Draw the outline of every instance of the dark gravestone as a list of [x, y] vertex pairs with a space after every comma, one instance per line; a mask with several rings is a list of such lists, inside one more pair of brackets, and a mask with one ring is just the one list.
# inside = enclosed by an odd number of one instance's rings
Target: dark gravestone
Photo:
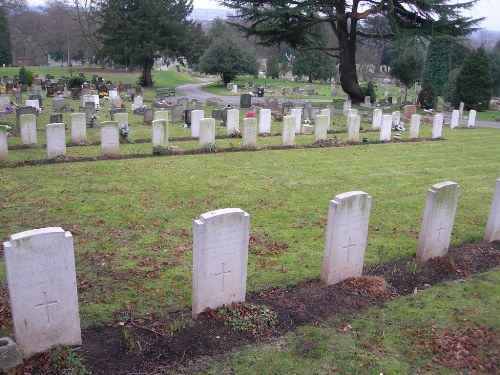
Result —
[[94, 114], [94, 106], [90, 107], [84, 107], [80, 106], [79, 108], [79, 112], [87, 114], [86, 115], [86, 125], [93, 125], [93, 118], [92, 118]]
[[279, 104], [277, 100], [269, 100], [267, 104], [267, 108], [271, 110], [272, 112], [276, 112], [279, 111]]
[[293, 103], [289, 102], [285, 102], [284, 104], [283, 102], [283, 114], [285, 114], [285, 115], [290, 113], [292, 108], [293, 108]]
[[184, 112], [184, 116], [185, 122], [190, 128], [191, 124], [191, 110], [185, 110]]
[[47, 92], [46, 96], [49, 97], [54, 97], [56, 92], [56, 87], [58, 86], [54, 86], [50, 85], [52, 86], [47, 87]]
[[221, 120], [222, 118], [222, 110], [218, 109], [214, 109], [216, 110], [212, 110], [212, 116], [210, 116], [216, 120]]
[[77, 87], [73, 87], [75, 88], [71, 88], [71, 99], [73, 99], [75, 100], [80, 98], [81, 89]]
[[388, 103], [391, 104], [392, 104], [393, 99], [391, 98], [393, 97], [388, 97], [387, 100]]
[[14, 95], [15, 102], [18, 106], [22, 104], [23, 102], [23, 97], [21, 92], [19, 91], [15, 91], [13, 95]]
[[20, 88], [21, 93], [27, 93], [28, 86], [26, 84], [22, 84], [21, 83]]
[[144, 123], [149, 125], [153, 123], [152, 122], [154, 117], [154, 110], [149, 108], [148, 108], [144, 110], [143, 124]]
[[131, 88], [131, 84], [124, 84], [124, 89], [126, 90], [130, 90]]
[[50, 114], [50, 122], [51, 124], [56, 123], [63, 123], [63, 118], [61, 113], [54, 113]]
[[242, 94], [240, 97], [240, 108], [244, 109], [248, 109], [251, 108], [252, 96], [249, 94]]
[[117, 108], [115, 109], [110, 109], [110, 111], [109, 112], [111, 121], [114, 121], [114, 114], [119, 113], [126, 113], [126, 109], [124, 108]]
[[42, 107], [43, 107], [42, 96], [40, 95], [35, 94], [31, 94], [29, 97], [29, 100], [38, 100], [39, 102], [39, 106]]
[[36, 109], [33, 107], [22, 107], [16, 109], [16, 125], [19, 130], [20, 128], [20, 117], [21, 115], [32, 114], [36, 115]]

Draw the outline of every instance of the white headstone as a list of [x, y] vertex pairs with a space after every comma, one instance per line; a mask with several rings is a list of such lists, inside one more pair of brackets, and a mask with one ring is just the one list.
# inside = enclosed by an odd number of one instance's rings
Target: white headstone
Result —
[[238, 91], [238, 86], [234, 84], [232, 86], [232, 91], [233, 93], [237, 93]]
[[99, 96], [99, 95], [95, 94], [97, 95], [83, 95], [82, 98], [83, 104], [81, 105], [85, 106], [85, 103], [90, 102], [94, 102], [95, 109], [96, 108], [100, 105]]
[[231, 109], [227, 110], [227, 119], [226, 123], [227, 127], [227, 134], [230, 135], [234, 133], [235, 131], [239, 131], [239, 110], [237, 109]]
[[128, 127], [129, 123], [128, 113], [115, 113], [113, 119], [117, 122], [120, 129]]
[[354, 116], [349, 116], [347, 117], [347, 121], [348, 141], [351, 142], [357, 142], [359, 141], [360, 121], [360, 116], [356, 115], [352, 115]]
[[427, 194], [425, 209], [419, 237], [419, 240], [416, 257], [418, 261], [423, 262], [435, 257], [439, 257], [445, 255], [448, 250], [458, 200], [459, 188], [458, 184], [450, 181], [448, 181], [432, 185]]
[[204, 118], [204, 111], [202, 110], [195, 110], [191, 111], [191, 137], [197, 138], [199, 137], [200, 121], [200, 120]]
[[371, 97], [369, 96], [365, 96], [364, 101], [364, 105], [367, 106], [371, 106]]
[[295, 134], [296, 120], [295, 116], [285, 116], [283, 117], [282, 140], [282, 145], [285, 146], [289, 146], [294, 145], [295, 138]]
[[488, 219], [484, 239], [489, 242], [500, 241], [500, 179], [497, 179], [494, 193], [491, 205]]
[[117, 121], [106, 121], [101, 124], [101, 156], [114, 155], [119, 155], [119, 145], [120, 131]]
[[380, 141], [390, 141], [391, 139], [391, 132], [392, 128], [393, 116], [389, 115], [384, 115], [383, 114], [381, 124], [382, 122], [380, 133]]
[[468, 128], [475, 127], [476, 113], [476, 111], [475, 110], [471, 110], [469, 113], [468, 122]]
[[86, 113], [72, 113], [71, 116], [71, 133], [72, 143], [78, 144], [86, 142]]
[[65, 123], [54, 123], [46, 125], [46, 133], [47, 151], [47, 155], [48, 159], [52, 159], [57, 157], [66, 155]]
[[32, 144], [37, 144], [36, 119], [36, 115], [30, 114], [26, 115], [20, 115], [20, 126], [21, 140], [21, 144], [25, 145]]
[[136, 110], [142, 108], [143, 106], [143, 100], [142, 96], [138, 95], [137, 94], [134, 98], [134, 102], [131, 108], [132, 110]]
[[10, 241], [4, 243], [4, 254], [8, 288], [16, 341], [20, 349], [27, 356], [35, 353], [44, 351], [56, 345], [82, 345], [78, 305], [73, 240], [71, 233], [65, 231], [61, 228], [52, 227], [32, 230], [15, 234], [10, 237]]
[[327, 130], [331, 129], [330, 128], [331, 122], [331, 110], [329, 109], [322, 109], [320, 113], [322, 115], [324, 115], [328, 117], [327, 120]]
[[152, 144], [153, 148], [157, 146], [167, 147], [169, 142], [169, 131], [168, 122], [165, 120], [152, 120]]
[[262, 134], [267, 134], [271, 132], [271, 109], [261, 109], [259, 113], [259, 133]]
[[204, 118], [200, 120], [199, 127], [199, 147], [202, 148], [209, 144], [215, 144], [215, 119], [211, 118]]
[[443, 115], [441, 114], [437, 114], [434, 116], [433, 123], [432, 134], [432, 138], [440, 138], [442, 133], [443, 119]]
[[343, 104], [343, 114], [347, 116], [347, 111], [351, 109], [351, 102], [349, 101], [345, 101]]
[[7, 160], [8, 156], [8, 145], [7, 134], [7, 130], [6, 126], [4, 126], [0, 125], [0, 162], [3, 161]]
[[295, 130], [294, 128], [295, 134], [299, 134], [301, 130], [302, 120], [302, 109], [300, 108], [292, 108], [289, 114], [295, 118]]
[[169, 119], [169, 112], [167, 111], [155, 111], [153, 116], [153, 120], [166, 120], [168, 123]]
[[457, 110], [453, 110], [452, 113], [450, 125], [450, 128], [453, 129], [457, 127], [458, 127], [459, 121], [459, 111]]
[[329, 116], [325, 115], [317, 115], [315, 121], [314, 133], [315, 137], [315, 142], [322, 141], [326, 140], [327, 138], [328, 122]]
[[363, 267], [365, 250], [366, 246], [371, 205], [371, 196], [364, 192], [360, 191], [353, 191], [337, 195], [330, 203], [328, 218], [326, 241], [321, 280], [325, 286], [337, 283], [348, 278], [361, 276]]
[[199, 220], [194, 220], [193, 237], [193, 267], [192, 316], [194, 317], [208, 308], [212, 309], [236, 302], [241, 302], [245, 301], [247, 270], [250, 215], [238, 208], [226, 208], [202, 214]]
[[357, 116], [358, 114], [358, 110], [356, 109], [349, 109], [346, 114], [346, 117], [353, 116]]
[[462, 118], [463, 118], [464, 106], [464, 102], [460, 102], [459, 109], [459, 117]]
[[243, 133], [242, 138], [243, 136], [242, 143], [243, 147], [256, 147], [257, 145], [257, 119], [255, 118], [245, 118], [243, 122]]
[[401, 121], [401, 115], [400, 111], [396, 111], [392, 112], [392, 127], [395, 127], [400, 125]]
[[38, 99], [33, 99], [35, 100], [25, 100], [25, 106], [28, 107], [32, 107], [38, 109], [40, 108]]
[[409, 139], [414, 139], [419, 138], [419, 130], [421, 119], [421, 115], [415, 114], [411, 116], [409, 134]]
[[116, 90], [109, 90], [108, 95], [109, 99], [112, 99], [119, 98], [118, 91]]
[[[373, 112], [372, 126], [372, 130], [380, 130], [382, 125], [382, 117], [383, 113], [381, 109], [375, 109]], [[392, 115], [391, 117], [391, 124], [392, 122]]]

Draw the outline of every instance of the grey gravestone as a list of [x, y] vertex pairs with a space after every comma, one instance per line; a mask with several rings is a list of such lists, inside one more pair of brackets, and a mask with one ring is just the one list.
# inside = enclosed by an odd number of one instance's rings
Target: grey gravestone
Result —
[[182, 121], [183, 117], [184, 109], [184, 107], [185, 106], [177, 104], [179, 105], [174, 105], [172, 109], [172, 122], [178, 122]]
[[7, 107], [10, 107], [10, 98], [7, 96], [0, 96], [0, 111], [4, 111]]
[[81, 90], [82, 89], [75, 87], [77, 88], [71, 88], [71, 99], [75, 100], [80, 98]]
[[283, 102], [283, 114], [287, 115], [288, 113], [289, 115], [293, 107], [293, 103], [289, 102], [285, 102], [284, 104]]
[[86, 125], [93, 125], [93, 119], [92, 119], [94, 112], [94, 106], [89, 107], [85, 106], [86, 107], [80, 106], [79, 108], [79, 112], [87, 114], [86, 115]]
[[152, 123], [154, 116], [154, 110], [149, 108], [144, 110], [143, 121], [146, 124], [152, 124]]
[[20, 124], [20, 116], [22, 115], [31, 114], [36, 115], [36, 109], [32, 107], [22, 107], [16, 109], [16, 125], [19, 130]]
[[497, 179], [496, 182], [495, 190], [492, 201], [488, 218], [484, 239], [489, 242], [500, 241], [500, 179]]
[[42, 96], [40, 95], [32, 94], [29, 96], [29, 100], [38, 100], [39, 102], [39, 106], [42, 107], [43, 107]]
[[110, 109], [109, 112], [110, 117], [111, 121], [114, 121], [114, 114], [119, 113], [126, 113], [126, 109], [124, 108], [117, 108], [115, 109]]
[[222, 118], [222, 110], [218, 109], [214, 109], [216, 110], [212, 110], [212, 116], [210, 116], [216, 120], [221, 120]]
[[21, 93], [27, 93], [28, 91], [28, 89], [27, 91], [28, 87], [26, 84], [22, 84], [21, 83], [20, 88]]
[[53, 124], [59, 123], [63, 123], [63, 118], [61, 113], [52, 113], [50, 116], [50, 123]]
[[19, 91], [15, 91], [13, 95], [14, 95], [15, 102], [17, 105], [21, 105], [23, 102], [23, 94]]
[[252, 96], [249, 94], [242, 94], [240, 97], [240, 108], [246, 109], [251, 108]]
[[53, 109], [54, 111], [58, 111], [63, 109], [66, 107], [65, 100], [64, 98], [55, 98], [57, 99], [53, 99], [52, 104], [53, 102]]
[[277, 100], [269, 100], [267, 104], [267, 108], [271, 110], [273, 112], [278, 112], [279, 110], [279, 104]]

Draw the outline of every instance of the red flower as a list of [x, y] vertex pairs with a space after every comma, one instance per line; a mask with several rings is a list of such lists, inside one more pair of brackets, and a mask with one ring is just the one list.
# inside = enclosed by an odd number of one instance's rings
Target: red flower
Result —
[[120, 104], [120, 108], [125, 108], [125, 106], [122, 102], [122, 104]]
[[246, 113], [246, 117], [248, 118], [252, 118], [256, 115], [255, 114], [253, 111], [249, 111]]

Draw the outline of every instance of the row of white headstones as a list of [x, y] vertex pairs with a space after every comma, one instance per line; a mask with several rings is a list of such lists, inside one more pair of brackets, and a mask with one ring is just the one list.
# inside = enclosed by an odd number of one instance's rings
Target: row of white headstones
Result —
[[[26, 356], [60, 344], [81, 345], [81, 335], [72, 233], [56, 227], [26, 231], [12, 235], [9, 241], [4, 243], [4, 255], [9, 295], [16, 341]], [[250, 215], [238, 208], [226, 208], [202, 214], [199, 219], [194, 221], [193, 236], [192, 315], [196, 316], [207, 308], [216, 308], [245, 300], [246, 290]], [[321, 280], [325, 287], [349, 278], [362, 276], [372, 197], [361, 191], [352, 191], [337, 195], [330, 203]], [[448, 181], [433, 185], [428, 192], [416, 255], [417, 262], [425, 262], [431, 258], [445, 255], [448, 250], [458, 199], [459, 187], [456, 183]], [[497, 179], [484, 239], [489, 242], [500, 240], [500, 179]]]
[[[314, 133], [315, 142], [326, 140], [331, 123], [330, 109], [323, 109], [320, 115], [316, 115], [314, 127], [307, 124], [302, 124], [302, 108], [293, 108], [289, 116], [284, 116], [282, 128], [282, 146], [291, 146], [295, 144], [295, 135], [302, 133]], [[119, 154], [120, 129], [129, 126], [128, 113], [115, 113], [114, 120], [101, 123], [101, 155], [106, 156]], [[243, 147], [256, 147], [258, 134], [269, 134], [271, 130], [271, 109], [261, 109], [259, 119], [246, 117], [243, 121], [242, 143]], [[215, 144], [215, 118], [204, 118], [204, 110], [192, 110], [191, 115], [191, 136], [199, 139], [199, 147], [203, 148], [210, 144]], [[66, 136], [64, 122], [46, 125], [47, 153], [47, 158], [51, 159], [66, 155]], [[169, 111], [155, 111], [152, 126], [152, 147], [169, 147]], [[390, 141], [392, 129], [395, 123], [399, 124], [400, 112], [395, 112], [391, 115], [383, 115], [381, 109], [375, 109], [373, 113], [372, 127], [373, 131], [380, 131], [380, 141]], [[37, 144], [36, 116], [31, 114], [20, 116], [21, 145]], [[73, 143], [78, 144], [85, 143], [87, 139], [86, 130], [86, 113], [73, 113], [71, 117], [71, 138]], [[356, 109], [351, 109], [346, 112], [348, 138], [348, 142], [358, 142], [361, 119]], [[238, 109], [227, 110], [227, 130], [228, 136], [239, 131], [240, 113]], [[7, 160], [8, 152], [7, 132], [5, 127], [0, 126], [0, 161]], [[421, 120], [421, 116], [414, 113], [411, 117], [409, 132], [409, 139], [418, 138]], [[436, 114], [433, 121], [432, 138], [441, 138], [443, 122], [443, 114]], [[458, 111], [453, 111], [457, 112], [456, 125], [454, 126], [454, 113], [452, 115], [452, 127], [458, 126]]]

